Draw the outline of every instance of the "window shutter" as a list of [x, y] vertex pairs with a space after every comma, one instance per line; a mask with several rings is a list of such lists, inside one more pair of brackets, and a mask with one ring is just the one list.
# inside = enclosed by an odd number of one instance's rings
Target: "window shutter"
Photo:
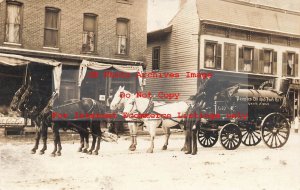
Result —
[[239, 50], [239, 56], [238, 65], [238, 69], [239, 71], [243, 71], [244, 65], [243, 49], [243, 47], [240, 47]]
[[282, 76], [287, 76], [287, 54], [288, 53], [284, 52], [282, 58]]
[[277, 52], [275, 51], [273, 51], [273, 56], [272, 69], [272, 73], [273, 75], [277, 75]]
[[299, 54], [295, 54], [295, 63], [294, 61], [295, 67], [295, 77], [298, 77], [298, 66]]
[[233, 71], [235, 71], [236, 59], [236, 46], [235, 44], [231, 44], [225, 43], [224, 48], [224, 70]]
[[261, 69], [260, 71], [259, 56], [259, 49], [254, 49], [254, 54], [253, 67], [253, 71], [252, 69], [253, 73], [260, 73]]
[[222, 56], [222, 44], [217, 44], [216, 57], [216, 69], [221, 69], [221, 62], [222, 58], [221, 60]]
[[259, 64], [258, 62], [259, 66], [259, 73], [264, 73], [264, 50], [259, 50]]

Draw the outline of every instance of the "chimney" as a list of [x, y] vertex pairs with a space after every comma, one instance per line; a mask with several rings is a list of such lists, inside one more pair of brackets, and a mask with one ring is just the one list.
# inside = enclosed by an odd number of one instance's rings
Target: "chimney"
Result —
[[187, 1], [188, 0], [178, 0], [180, 1], [179, 4], [179, 9], [181, 9]]

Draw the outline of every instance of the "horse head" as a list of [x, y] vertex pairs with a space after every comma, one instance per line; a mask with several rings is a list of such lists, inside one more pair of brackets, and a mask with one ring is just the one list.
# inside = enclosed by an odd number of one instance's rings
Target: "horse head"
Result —
[[113, 98], [110, 104], [110, 109], [112, 110], [116, 110], [121, 108], [127, 100], [129, 98], [124, 97], [124, 94], [130, 94], [131, 97], [132, 94], [131, 93], [125, 90], [125, 86], [121, 87], [120, 85], [119, 88], [113, 97]]

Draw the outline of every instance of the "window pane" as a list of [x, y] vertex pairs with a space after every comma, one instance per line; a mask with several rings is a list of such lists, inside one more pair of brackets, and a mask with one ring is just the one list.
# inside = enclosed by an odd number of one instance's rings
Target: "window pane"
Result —
[[7, 24], [6, 26], [6, 30], [5, 41], [7, 42], [16, 43], [20, 43], [20, 25], [18, 24]]
[[97, 17], [93, 16], [84, 15], [84, 31], [95, 32], [96, 24], [96, 18]]
[[126, 44], [126, 36], [119, 36], [118, 39], [118, 54], [126, 54], [126, 50], [127, 52], [126, 47], [127, 49]]
[[288, 60], [287, 69], [287, 75], [293, 76], [294, 74], [294, 54], [292, 53], [288, 53], [288, 58], [287, 62]]
[[95, 41], [95, 36], [94, 32], [84, 32], [83, 35], [83, 42], [82, 51], [85, 52], [92, 52], [96, 49], [94, 47]]
[[50, 10], [46, 10], [46, 15], [45, 26], [46, 28], [50, 28], [57, 29], [58, 27], [58, 11]]
[[7, 42], [16, 43], [20, 43], [20, 17], [21, 19], [20, 12], [20, 6], [18, 5], [12, 4], [8, 4], [7, 7], [6, 33], [5, 37], [5, 41]]
[[20, 24], [20, 7], [19, 5], [9, 4], [7, 6], [7, 23], [12, 24]]
[[117, 35], [122, 36], [127, 36], [128, 33], [127, 22], [123, 21], [118, 21], [117, 26]]
[[57, 46], [58, 38], [58, 31], [49, 29], [45, 29], [45, 46], [50, 47], [55, 47]]
[[215, 56], [215, 44], [207, 43], [206, 42], [205, 51], [205, 67], [214, 68], [215, 66], [214, 58]]

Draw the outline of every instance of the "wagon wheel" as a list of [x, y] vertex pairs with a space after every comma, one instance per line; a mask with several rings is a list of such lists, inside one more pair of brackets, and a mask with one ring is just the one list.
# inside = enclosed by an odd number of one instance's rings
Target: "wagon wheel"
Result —
[[268, 147], [273, 148], [278, 148], [283, 146], [287, 141], [289, 137], [290, 129], [290, 125], [288, 121], [282, 114], [278, 113], [272, 113], [268, 115], [267, 115], [262, 122], [261, 132], [261, 136], [264, 142]]
[[258, 144], [261, 140], [261, 135], [260, 130], [256, 130], [255, 125], [250, 125], [246, 126], [246, 128], [241, 128], [242, 138], [242, 143], [246, 146], [254, 146]]
[[237, 148], [238, 148], [241, 143], [242, 139], [242, 135], [240, 130], [238, 126], [236, 124], [232, 123], [227, 123], [229, 124], [224, 125], [221, 130], [220, 133], [220, 140], [221, 144], [225, 149], [229, 150], [233, 150]]
[[209, 131], [201, 129], [199, 129], [198, 132], [198, 140], [201, 146], [202, 145], [204, 147], [213, 147], [216, 143], [218, 140], [218, 131]]

